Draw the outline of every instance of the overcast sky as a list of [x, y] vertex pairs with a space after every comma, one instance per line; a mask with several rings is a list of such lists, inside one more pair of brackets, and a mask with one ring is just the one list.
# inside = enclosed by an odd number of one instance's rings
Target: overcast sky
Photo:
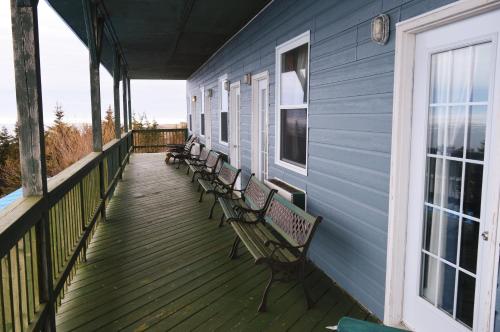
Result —
[[[65, 112], [67, 121], [79, 123], [91, 121], [90, 112], [90, 100], [88, 51], [85, 46], [48, 4], [42, 0], [38, 5], [41, 61], [41, 70], [44, 116], [44, 122], [47, 126], [54, 120], [53, 113], [56, 104], [60, 104]], [[185, 120], [186, 101], [185, 94], [185, 81], [147, 80], [132, 80], [131, 85], [132, 107], [133, 112], [139, 114], [146, 113], [150, 120], [154, 119], [161, 124], [174, 123]], [[0, 124], [11, 124], [16, 122], [16, 108], [10, 12], [10, 1], [0, 0]], [[101, 65], [101, 101], [103, 112], [108, 106], [113, 104], [112, 85], [112, 77]]]

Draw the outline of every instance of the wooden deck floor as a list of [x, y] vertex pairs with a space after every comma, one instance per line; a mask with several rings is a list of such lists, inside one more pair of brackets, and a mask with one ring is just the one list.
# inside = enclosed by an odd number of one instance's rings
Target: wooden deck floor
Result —
[[256, 311], [269, 272], [263, 267], [254, 265], [248, 253], [242, 248], [239, 259], [229, 260], [227, 256], [234, 236], [230, 227], [217, 228], [218, 218], [207, 219], [211, 197], [201, 204], [197, 202], [198, 194], [186, 175], [184, 169], [178, 170], [164, 164], [162, 154], [133, 154], [107, 212], [108, 220], [99, 225], [88, 251], [88, 261], [80, 266], [57, 313], [57, 330], [108, 331], [122, 330], [139, 331], [149, 329], [154, 331], [177, 330], [223, 331], [234, 330], [303, 331], [314, 330], [325, 331], [325, 326], [336, 324], [339, 318], [346, 315], [367, 319], [372, 319], [362, 308], [318, 270], [310, 267], [307, 280], [316, 303], [313, 309], [306, 310], [302, 290], [294, 282], [277, 284], [271, 289], [267, 312], [259, 315]]

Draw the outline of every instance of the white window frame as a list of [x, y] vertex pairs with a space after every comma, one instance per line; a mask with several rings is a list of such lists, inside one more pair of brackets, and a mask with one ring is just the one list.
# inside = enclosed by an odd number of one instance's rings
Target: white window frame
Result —
[[[309, 30], [301, 34], [286, 42], [281, 44], [276, 47], [276, 57], [275, 80], [276, 84], [275, 103], [275, 156], [274, 160], [275, 164], [282, 167], [303, 175], [307, 176], [308, 172], [308, 156], [309, 134], [309, 100], [310, 94], [309, 90], [310, 82], [310, 51], [311, 47], [310, 38], [310, 32]], [[307, 82], [307, 98], [306, 103], [297, 105], [280, 105], [280, 83], [281, 79], [280, 75], [281, 71], [281, 55], [286, 52], [303, 45], [308, 44]], [[291, 163], [281, 160], [281, 109], [303, 109], [306, 108], [306, 163], [304, 168]]]
[[[229, 75], [225, 74], [218, 78], [219, 97], [218, 104], [219, 112], [218, 110], [219, 116], [219, 120], [218, 118], [219, 124], [219, 144], [223, 145], [224, 146], [228, 146], [229, 144], [229, 91], [225, 90], [224, 87], [224, 82], [228, 80], [228, 76]], [[222, 116], [221, 115], [222, 112], [226, 112], [227, 116], [227, 129], [228, 133], [227, 138], [227, 142], [222, 141], [221, 136], [222, 132], [221, 123]], [[227, 96], [228, 103], [227, 101], [226, 106], [227, 108], [224, 110], [222, 109], [223, 105], [222, 101], [223, 95], [224, 92]]]
[[205, 137], [205, 135], [202, 131], [202, 121], [206, 132], [206, 126], [205, 119], [202, 120], [202, 114], [205, 114], [204, 100], [205, 94], [205, 88], [203, 87], [200, 88], [201, 94], [200, 102], [201, 104], [200, 118], [199, 125], [199, 132], [201, 137]]
[[[455, 2], [411, 19], [396, 24], [395, 66], [393, 107], [391, 161], [388, 224], [388, 233], [386, 275], [384, 317], [384, 323], [393, 326], [403, 326], [403, 312], [406, 254], [407, 220], [409, 200], [410, 160], [412, 128], [414, 65], [416, 38], [417, 34], [500, 8], [500, 1], [482, 0], [468, 0]], [[493, 329], [494, 313], [495, 309], [483, 311], [477, 321], [476, 325], [480, 331]], [[498, 270], [493, 268], [494, 274], [482, 277], [492, 283], [481, 287], [496, 288]], [[486, 253], [491, 259], [491, 264], [498, 264], [499, 256], [499, 247], [497, 243], [494, 252]], [[498, 241], [498, 226], [490, 230], [491, 241]], [[491, 296], [495, 304], [496, 291]]]

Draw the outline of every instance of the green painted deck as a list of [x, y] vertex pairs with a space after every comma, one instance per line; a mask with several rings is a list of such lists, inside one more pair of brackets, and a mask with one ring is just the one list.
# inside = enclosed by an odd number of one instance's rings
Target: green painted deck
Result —
[[198, 193], [183, 169], [178, 170], [163, 163], [163, 154], [133, 154], [107, 211], [107, 221], [99, 225], [88, 250], [87, 261], [80, 266], [68, 289], [57, 314], [57, 330], [106, 331], [124, 330], [131, 331], [199, 330], [204, 331], [216, 330], [325, 331], [325, 326], [336, 324], [340, 317], [347, 315], [364, 319], [373, 319], [348, 295], [317, 269], [310, 267], [307, 279], [315, 304], [312, 310], [306, 310], [305, 301], [301, 287], [294, 282], [274, 284], [270, 293], [267, 313], [256, 312], [269, 272], [264, 266], [255, 266], [249, 254], [242, 247], [239, 258], [232, 260], [227, 258], [234, 236], [230, 226], [217, 227], [220, 210], [216, 210], [214, 219], [207, 218], [212, 196], [206, 197], [203, 203], [198, 203]]

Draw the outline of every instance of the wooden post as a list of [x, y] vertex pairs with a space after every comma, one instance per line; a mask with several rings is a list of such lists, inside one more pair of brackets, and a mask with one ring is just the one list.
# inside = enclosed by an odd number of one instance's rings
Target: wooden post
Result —
[[41, 219], [36, 226], [36, 235], [37, 249], [40, 253], [38, 262], [39, 274], [40, 299], [47, 304], [47, 320], [43, 326], [46, 331], [55, 331], [55, 318], [52, 276], [52, 263], [50, 253], [50, 237], [47, 198], [47, 185], [45, 151], [43, 116], [40, 70], [39, 38], [38, 34], [37, 0], [11, 0], [11, 13], [15, 74], [17, 109], [19, 128], [19, 140], [21, 175], [22, 179], [23, 196], [44, 196], [44, 206]]
[[115, 50], [115, 54], [113, 66], [113, 82], [114, 104], [114, 113], [115, 135], [116, 140], [121, 138], [120, 103], [120, 99], [119, 88], [121, 72], [121, 65], [120, 56], [117, 50]]
[[84, 12], [84, 16], [86, 27], [88, 43], [90, 64], [90, 82], [91, 98], [92, 120], [93, 146], [93, 152], [101, 152], [103, 143], [102, 140], [101, 115], [100, 79], [100, 73], [99, 69], [100, 63], [104, 20], [98, 17], [96, 5], [90, 0], [82, 0]]
[[123, 121], [124, 131], [127, 132], [129, 127], [128, 124], [128, 91], [127, 84], [128, 82], [126, 72], [126, 68], [127, 67], [123, 66], [122, 71], [122, 83], [123, 103], [122, 101], [123, 107]]

